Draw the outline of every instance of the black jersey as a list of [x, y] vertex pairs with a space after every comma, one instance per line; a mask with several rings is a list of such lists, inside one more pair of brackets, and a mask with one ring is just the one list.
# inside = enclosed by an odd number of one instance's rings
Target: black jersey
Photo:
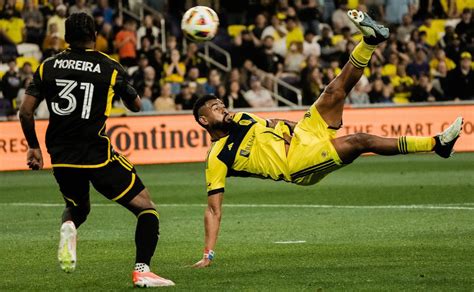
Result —
[[128, 83], [126, 73], [122, 66], [105, 54], [98, 51], [72, 48], [45, 60], [38, 68], [34, 75], [33, 81], [27, 89], [25, 93], [40, 99], [45, 99], [50, 113], [49, 123], [46, 135], [46, 145], [50, 154], [53, 167], [82, 167], [91, 168], [104, 166], [110, 161], [112, 149], [109, 138], [105, 135], [105, 122], [111, 111], [113, 98], [116, 94], [126, 101], [132, 101], [137, 97], [137, 93]]

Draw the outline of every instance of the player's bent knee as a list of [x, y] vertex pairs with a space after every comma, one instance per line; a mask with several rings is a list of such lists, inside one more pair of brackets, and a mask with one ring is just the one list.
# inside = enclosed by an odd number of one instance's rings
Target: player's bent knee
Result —
[[156, 209], [156, 207], [151, 198], [148, 190], [145, 188], [137, 195], [131, 200], [129, 202], [122, 204], [129, 210], [136, 215], [138, 215], [142, 210], [151, 209]]
[[324, 92], [326, 95], [332, 99], [338, 100], [343, 99], [345, 99], [346, 94], [344, 90], [344, 89], [339, 86], [333, 85], [335, 84], [330, 83], [325, 89]]

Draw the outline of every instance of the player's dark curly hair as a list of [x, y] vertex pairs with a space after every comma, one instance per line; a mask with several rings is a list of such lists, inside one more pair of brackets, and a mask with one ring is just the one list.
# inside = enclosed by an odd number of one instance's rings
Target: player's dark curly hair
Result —
[[193, 114], [196, 121], [203, 127], [206, 127], [200, 123], [199, 120], [199, 110], [204, 106], [207, 101], [211, 100], [218, 99], [215, 95], [209, 94], [210, 95], [205, 95], [197, 99], [193, 107]]
[[82, 13], [74, 13], [68, 17], [65, 23], [65, 30], [66, 28], [65, 37], [65, 41], [73, 47], [80, 47], [89, 42], [95, 42], [96, 38], [96, 32], [94, 20], [91, 16], [85, 13], [81, 12]]

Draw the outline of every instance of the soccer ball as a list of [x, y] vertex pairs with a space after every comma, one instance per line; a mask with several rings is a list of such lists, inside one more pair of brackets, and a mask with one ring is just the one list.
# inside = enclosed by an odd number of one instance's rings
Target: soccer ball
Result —
[[208, 7], [204, 6], [195, 6], [186, 11], [182, 19], [181, 28], [187, 38], [192, 41], [198, 42], [202, 42], [211, 40], [216, 34], [219, 24], [219, 20], [217, 15], [215, 11]]

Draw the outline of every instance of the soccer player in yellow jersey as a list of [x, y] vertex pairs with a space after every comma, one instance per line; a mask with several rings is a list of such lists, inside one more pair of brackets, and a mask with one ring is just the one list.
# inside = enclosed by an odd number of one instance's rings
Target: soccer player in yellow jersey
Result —
[[363, 40], [356, 46], [342, 72], [329, 84], [321, 95], [298, 123], [277, 119], [266, 120], [249, 113], [239, 113], [231, 114], [225, 107], [222, 101], [211, 95], [205, 96], [196, 101], [193, 111], [196, 121], [210, 133], [213, 143], [207, 158], [206, 175], [208, 198], [208, 206], [205, 211], [205, 245], [203, 258], [193, 266], [198, 267], [207, 267], [215, 256], [214, 250], [221, 221], [221, 210], [226, 177], [231, 176], [251, 176], [276, 180], [282, 180], [300, 185], [311, 185], [317, 183], [328, 174], [350, 163], [364, 153], [371, 152], [382, 155], [391, 155], [433, 151], [442, 157], [447, 158], [451, 155], [453, 147], [460, 134], [463, 120], [459, 118], [444, 132], [434, 137], [414, 137], [384, 138], [364, 133], [360, 133], [336, 138], [336, 132], [341, 126], [345, 97], [359, 80], [377, 45], [387, 39], [389, 35], [388, 29], [375, 23], [367, 14], [352, 9], [347, 14], [364, 35]]

